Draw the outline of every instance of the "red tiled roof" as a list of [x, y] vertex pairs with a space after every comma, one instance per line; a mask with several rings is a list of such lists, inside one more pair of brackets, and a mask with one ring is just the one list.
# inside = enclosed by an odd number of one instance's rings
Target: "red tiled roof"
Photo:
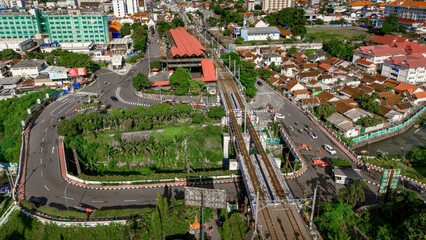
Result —
[[426, 58], [421, 54], [415, 54], [417, 55], [412, 55], [398, 56], [392, 57], [388, 60], [383, 60], [386, 62], [393, 64], [410, 68], [422, 67], [426, 67]]
[[159, 82], [154, 82], [151, 86], [155, 87], [156, 86], [166, 86], [170, 85], [170, 82], [168, 81], [161, 81]]
[[397, 42], [399, 43], [403, 42], [408, 41], [408, 38], [404, 37], [400, 37], [388, 34], [387, 34], [383, 36], [375, 35], [373, 36], [373, 40], [375, 43], [387, 45], [392, 45], [392, 44]]
[[357, 62], [359, 64], [370, 66], [370, 65], [374, 64], [374, 63], [367, 61], [363, 59], [358, 59]]
[[411, 96], [417, 89], [420, 89], [420, 87], [410, 84], [402, 82], [397, 86], [396, 85], [395, 90], [400, 91], [408, 91]]
[[426, 53], [426, 45], [424, 44], [420, 44], [417, 42], [411, 42], [407, 41], [409, 42], [397, 43], [394, 44], [395, 46], [403, 48], [408, 54], [421, 54]]
[[122, 26], [122, 24], [121, 23], [117, 21], [113, 21], [109, 27], [109, 31], [114, 32], [120, 32], [120, 30]]
[[326, 63], [321, 63], [319, 66], [319, 67], [324, 69], [327, 70], [331, 69], [332, 67], [332, 66]]
[[377, 45], [373, 46], [369, 46], [359, 47], [358, 49], [354, 50], [354, 52], [358, 52], [364, 54], [372, 56], [378, 56], [397, 55], [402, 55], [406, 54], [404, 50], [402, 48], [398, 47], [392, 47], [388, 45]]
[[[425, 28], [426, 26], [426, 22], [416, 21], [417, 20], [407, 19], [399, 18], [398, 21], [402, 23], [412, 24], [415, 23], [422, 23]], [[386, 20], [387, 17], [382, 17], [379, 19], [383, 20]]]
[[357, 6], [373, 5], [375, 5], [375, 3], [370, 1], [356, 1], [348, 3], [347, 2], [347, 6], [352, 6], [350, 7]]
[[171, 29], [170, 32], [176, 45], [171, 48], [172, 55], [173, 57], [177, 56], [181, 57], [186, 56], [190, 57], [191, 56], [200, 56], [204, 55], [205, 48], [204, 48], [196, 38], [188, 33], [185, 27], [178, 27], [175, 29]]
[[422, 91], [424, 92], [419, 92], [414, 94], [417, 99], [424, 98], [426, 98], [426, 91]]
[[395, 1], [393, 2], [385, 4], [388, 5], [399, 6], [404, 7], [413, 7], [426, 8], [426, 2], [414, 1]]
[[213, 62], [210, 60], [202, 60], [201, 62], [202, 68], [203, 78], [198, 78], [197, 80], [203, 81], [206, 82], [216, 81], [218, 80], [215, 73], [215, 70]]

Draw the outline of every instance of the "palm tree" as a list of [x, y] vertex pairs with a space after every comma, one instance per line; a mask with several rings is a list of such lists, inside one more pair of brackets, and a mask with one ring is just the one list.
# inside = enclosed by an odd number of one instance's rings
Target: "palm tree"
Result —
[[110, 156], [111, 157], [116, 153], [116, 149], [111, 146], [108, 144], [106, 145], [104, 145], [104, 150], [105, 150], [108, 161], [110, 160]]
[[364, 189], [362, 189], [366, 186], [366, 182], [361, 180], [351, 180], [350, 186], [340, 189], [337, 197], [339, 201], [344, 202], [345, 202], [353, 207], [355, 207], [355, 206], [358, 201], [360, 202], [364, 202], [365, 200], [365, 196]]

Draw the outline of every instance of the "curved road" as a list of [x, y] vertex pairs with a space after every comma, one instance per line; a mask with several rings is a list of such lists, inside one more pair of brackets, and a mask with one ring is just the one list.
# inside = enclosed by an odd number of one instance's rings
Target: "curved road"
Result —
[[[25, 178], [25, 196], [27, 200], [33, 197], [43, 197], [47, 199], [47, 205], [60, 209], [66, 209], [65, 188], [69, 207], [71, 208], [75, 206], [96, 209], [144, 207], [154, 206], [157, 202], [157, 194], [162, 194], [168, 197], [184, 198], [183, 187], [169, 187], [145, 188], [142, 193], [139, 189], [115, 190], [102, 190], [86, 189], [69, 184], [61, 177], [60, 172], [58, 148], [58, 138], [56, 126], [58, 116], [72, 117], [76, 114], [75, 109], [86, 96], [69, 94], [53, 103], [44, 110], [35, 121], [30, 133], [28, 149], [28, 158]], [[110, 97], [115, 95], [117, 88], [121, 88], [120, 98], [128, 102], [138, 102], [130, 83], [127, 79], [133, 77], [139, 72], [146, 74], [148, 70], [148, 57], [144, 59], [132, 68], [128, 74], [121, 76], [112, 71], [103, 68], [96, 70], [97, 80], [94, 84], [82, 90], [84, 92], [101, 92], [101, 103], [110, 104], [112, 108], [123, 106], [131, 107], [135, 105], [112, 101]], [[239, 187], [237, 183], [222, 183], [211, 187], [227, 190], [227, 200], [238, 199]], [[150, 60], [158, 58], [159, 47], [154, 36], [148, 50], [150, 54]], [[140, 101], [147, 105], [158, 103], [158, 101], [140, 98]]]

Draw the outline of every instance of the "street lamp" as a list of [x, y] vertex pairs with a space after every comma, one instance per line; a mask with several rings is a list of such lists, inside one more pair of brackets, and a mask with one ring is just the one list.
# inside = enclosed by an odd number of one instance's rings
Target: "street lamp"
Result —
[[67, 189], [70, 183], [69, 181], [67, 185], [65, 188], [64, 195], [65, 195], [66, 203], [67, 211], [69, 211], [69, 209], [67, 199], [68, 199], [66, 195]]

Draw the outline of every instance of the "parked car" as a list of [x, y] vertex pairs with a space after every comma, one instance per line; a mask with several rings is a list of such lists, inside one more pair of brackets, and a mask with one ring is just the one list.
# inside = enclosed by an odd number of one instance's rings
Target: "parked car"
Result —
[[278, 113], [277, 112], [275, 116], [277, 116], [275, 117], [279, 119], [283, 119], [286, 117], [282, 114]]
[[259, 86], [263, 86], [263, 83], [261, 81], [257, 81], [257, 83]]
[[318, 138], [317, 137], [317, 135], [312, 131], [310, 131], [308, 132], [310, 136], [314, 139]]
[[326, 160], [321, 160], [320, 158], [316, 157], [315, 156], [312, 160], [314, 165], [319, 165], [325, 167], [330, 165], [330, 162]]
[[326, 151], [333, 155], [338, 153], [336, 151], [332, 146], [331, 146], [327, 144], [324, 144], [323, 146]]
[[115, 102], [119, 101], [118, 100], [115, 96], [111, 96], [111, 100], [113, 100]]

